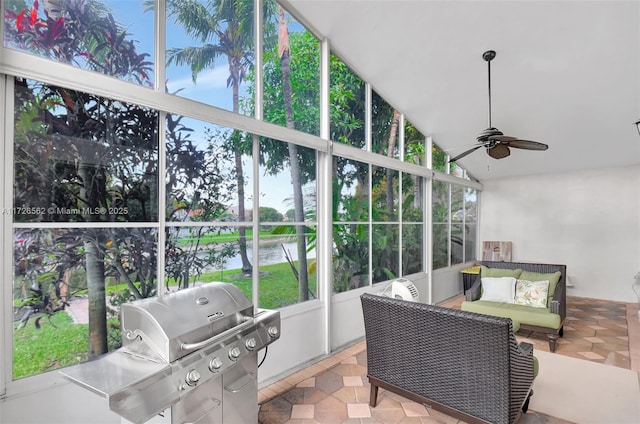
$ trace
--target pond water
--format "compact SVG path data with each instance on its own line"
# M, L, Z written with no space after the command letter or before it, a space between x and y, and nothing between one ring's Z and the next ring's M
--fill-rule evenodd
M285 242L276 244L272 243L261 245L258 252L259 260L259 266L272 264L283 263L287 261L285 254L283 250L283 246L287 251L291 260L295 261L298 259L297 248L297 244L294 242ZM226 260L226 262L222 270L234 269L238 269L242 268L242 263L240 253ZM253 249L250 243L247 246L247 255L250 261L252 261ZM213 266L204 268L204 271L210 271L221 270L220 268ZM315 249L307 253L307 258L315 258Z

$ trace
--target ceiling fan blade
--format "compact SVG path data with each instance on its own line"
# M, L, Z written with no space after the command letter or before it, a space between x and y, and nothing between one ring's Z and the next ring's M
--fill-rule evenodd
M483 145L479 145L472 148L449 160L448 162L455 162L460 159L468 155L473 152L482 147L484 147Z
M504 142L508 142L516 140L519 140L515 137L514 137L503 135L490 135L488 138L488 140L493 141Z
M493 147L489 147L487 148L487 152L492 158L497 159L501 159L509 156L510 154L510 148L503 144L497 144Z
M504 144L510 147L531 150L547 150L548 145L539 142L519 139L515 137L500 135L488 136L489 141L496 141L500 143L500 144Z
M509 147L530 150L534 150L543 151L548 149L548 145L546 144L534 141L517 139L506 142Z

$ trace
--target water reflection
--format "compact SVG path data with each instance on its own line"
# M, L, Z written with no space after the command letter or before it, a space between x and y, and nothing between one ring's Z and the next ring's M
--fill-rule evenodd
M294 261L298 259L297 242L285 242L283 243L275 243L261 244L258 252L259 262L259 266L283 263L287 261L283 247L284 246L290 259ZM232 257L226 260L222 269L214 265L209 266L204 268L203 271L217 271L235 269L242 269L242 263L239 253ZM247 244L247 256L252 260L253 250L251 244ZM307 258L315 258L315 248L307 253Z

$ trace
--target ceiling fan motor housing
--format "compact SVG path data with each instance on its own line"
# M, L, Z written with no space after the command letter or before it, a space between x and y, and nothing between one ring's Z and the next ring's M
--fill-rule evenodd
M478 142L485 143L489 141L489 137L494 136L500 136L504 134L496 128L491 127L486 129L479 134L476 139Z

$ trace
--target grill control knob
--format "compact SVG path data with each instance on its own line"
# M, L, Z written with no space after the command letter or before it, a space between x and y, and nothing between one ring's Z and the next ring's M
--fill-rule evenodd
M220 358L216 357L215 357L209 361L209 367L210 371L215 372L216 372L221 368L223 364Z
M185 381L186 381L187 385L192 386L196 385L200 379L201 377L197 370L193 369L187 373Z
M279 331L277 326L270 326L268 329L268 333L271 337L275 337L278 336Z
M245 343L246 348L249 350L253 350L256 348L257 344L256 339L252 337L248 339L247 339Z
M240 356L241 354L241 350L237 347L233 347L229 352L229 358L233 360L237 360Z

